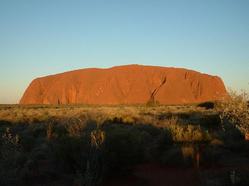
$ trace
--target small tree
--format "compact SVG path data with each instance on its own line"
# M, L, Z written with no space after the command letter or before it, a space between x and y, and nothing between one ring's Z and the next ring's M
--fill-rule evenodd
M82 186L95 186L99 184L101 180L102 176L103 165L102 160L102 148L105 138L105 134L102 130L98 129L97 130L93 130L90 135L90 139L91 147L86 165L86 169L82 179Z
M249 98L248 93L247 93L243 91L239 93L235 91L230 91L230 98L227 100L223 102L222 101L218 107L218 108L220 112L220 117L223 124L228 123L228 122L234 125L241 133L245 134L249 132L249 117L248 98Z

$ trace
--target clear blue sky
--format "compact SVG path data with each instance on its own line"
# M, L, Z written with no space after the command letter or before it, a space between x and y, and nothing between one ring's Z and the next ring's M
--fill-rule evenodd
M75 69L90 67L108 67L125 64L137 64L184 67L211 74L221 76L229 88L249 90L249 0L133 0L85 0L0 0L0 103L17 103L26 88L33 78Z

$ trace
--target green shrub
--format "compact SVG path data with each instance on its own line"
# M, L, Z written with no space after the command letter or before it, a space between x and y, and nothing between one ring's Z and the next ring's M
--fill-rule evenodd
M202 151L201 164L205 164L208 166L211 166L217 164L222 157L222 155L226 154L227 153L222 147L214 145L208 145L210 146L206 146L203 152Z
M20 161L21 161L22 154L20 144L20 140L18 135L13 135L9 128L7 128L5 132L2 136L1 138L0 151L0 185L4 186L15 185L21 182L21 176L20 172L22 165Z
M139 131L133 130L130 128L123 127L119 126L120 127L111 128L107 129L106 132L105 151L105 157L110 170L122 171L124 168L134 164L141 161L143 158L143 148L141 145L142 141L142 137L141 132L139 135Z
M170 165L175 164L173 165L178 165L182 163L182 157L180 148L176 146L172 146L170 149L166 150L162 153L162 155L160 159L161 163Z

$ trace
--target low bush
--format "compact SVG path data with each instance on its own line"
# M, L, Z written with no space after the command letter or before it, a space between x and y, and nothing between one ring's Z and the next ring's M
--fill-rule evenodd
M204 102L197 105L199 107L207 109L214 109L215 107L215 103L210 101L208 102Z
M171 133L173 140L177 142L195 142L208 141L212 138L211 137L208 132L202 129L201 128L200 126L190 125L183 125L179 124L177 125L172 125L168 126L168 128Z

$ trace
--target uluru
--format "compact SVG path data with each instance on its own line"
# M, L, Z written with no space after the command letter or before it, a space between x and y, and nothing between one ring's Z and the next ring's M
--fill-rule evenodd
M181 68L165 67L152 66L134 65L127 65L123 66L118 66L104 69L96 68L87 68L34 79L26 90L20 101L20 104L93 104L98 105L105 104L109 105L128 104L145 104L151 101L155 101L161 104L181 104L196 103L208 101L221 100L227 96L227 92L224 83L220 77L201 73L191 70Z

